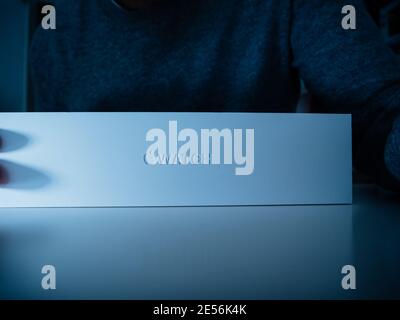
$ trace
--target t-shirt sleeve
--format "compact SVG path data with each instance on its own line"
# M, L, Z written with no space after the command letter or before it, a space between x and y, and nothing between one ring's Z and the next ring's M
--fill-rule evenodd
M292 0L291 41L293 60L293 67L297 69L307 88L313 97L318 112L341 113L351 113L353 120L353 151L354 163L356 167L383 185L391 187L398 184L385 165L385 146L396 118L400 117L400 60L385 43L382 35L370 17L361 0ZM342 20L344 16L341 9L347 5L352 5L356 10L356 29L345 30L342 26Z

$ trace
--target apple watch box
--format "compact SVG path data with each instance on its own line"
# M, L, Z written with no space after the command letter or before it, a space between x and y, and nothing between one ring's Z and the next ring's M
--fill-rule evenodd
M352 200L352 170L351 115L291 114L241 113L3 113L0 118L0 207L119 207L142 206L220 206L275 205L350 204Z

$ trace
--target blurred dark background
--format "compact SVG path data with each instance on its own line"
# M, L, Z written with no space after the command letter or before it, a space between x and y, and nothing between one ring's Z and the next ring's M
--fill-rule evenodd
M27 64L29 52L28 48L33 31L40 20L40 8L49 1L33 0L0 0L0 112L29 111L29 107L31 98ZM400 0L364 0L371 15L381 30L388 45L396 52L400 55Z

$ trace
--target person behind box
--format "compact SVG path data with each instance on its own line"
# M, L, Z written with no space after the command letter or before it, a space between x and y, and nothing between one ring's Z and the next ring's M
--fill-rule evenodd
M163 0L57 0L53 3L57 10L57 30L45 30L39 27L34 35L31 53L31 71L34 88L34 111L129 111L294 112L300 93L300 78L304 82L319 112L338 113L351 113L353 118L354 164L357 169L373 178L379 184L389 189L400 190L400 65L398 57L385 45L381 35L360 0L333 1L319 0ZM356 10L356 28L344 29L342 23L344 6L353 6Z

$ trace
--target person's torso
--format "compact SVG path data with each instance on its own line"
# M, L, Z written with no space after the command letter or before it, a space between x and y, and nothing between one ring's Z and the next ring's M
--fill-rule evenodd
M172 0L164 6L151 12L143 9L128 13L119 9L109 0L89 0L79 1L61 0L55 2L57 13L57 30L37 30L32 49L33 79L39 103L34 107L38 111L251 111L289 112L294 110L297 101L299 88L297 75L291 66L290 43L290 0L204 0L194 1Z

